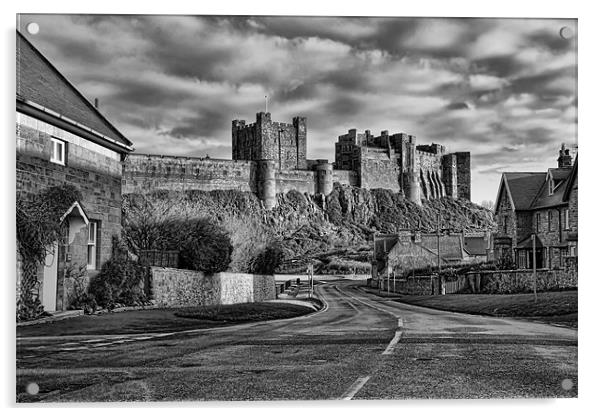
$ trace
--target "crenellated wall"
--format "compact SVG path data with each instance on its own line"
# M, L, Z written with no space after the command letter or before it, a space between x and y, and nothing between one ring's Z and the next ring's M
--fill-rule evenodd
M251 171L253 162L174 156L153 155L145 154L130 154L125 161L122 183L123 193L144 193L159 189L172 190L203 190L232 189L244 191L255 191L254 184L251 180Z

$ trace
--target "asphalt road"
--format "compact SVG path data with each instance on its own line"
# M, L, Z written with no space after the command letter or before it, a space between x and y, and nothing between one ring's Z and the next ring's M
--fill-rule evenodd
M577 397L577 330L517 320L474 316L433 310L398 303L365 292L353 281L329 281L318 285L315 292L328 304L326 309L300 318L178 333L139 335L17 338L17 400L21 402L54 401L147 401L380 399L566 397Z

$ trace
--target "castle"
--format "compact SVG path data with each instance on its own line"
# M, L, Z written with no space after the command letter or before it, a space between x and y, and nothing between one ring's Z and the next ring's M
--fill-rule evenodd
M373 136L369 130L359 134L354 128L338 138L335 148L335 162L331 163L324 159L307 159L307 121L305 117L294 117L291 123L272 121L270 112L259 112L254 123L247 124L245 120L232 120L232 160L224 159L138 154L128 154L124 167L123 178L123 193L145 193L156 189L185 190L195 189L199 190L232 189L254 192L268 209L276 206L276 194L296 190L303 193L328 195L332 191L334 182L367 189L382 188L402 193L415 203L446 196L471 200L470 152L446 153L445 147L438 144L416 145L416 137L402 133L390 135L384 130L379 136Z

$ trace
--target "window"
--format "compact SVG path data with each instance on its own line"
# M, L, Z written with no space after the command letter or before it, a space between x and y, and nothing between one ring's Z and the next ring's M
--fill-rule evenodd
M504 216L503 219L503 232L504 234L508 234L508 220L507 216Z
M549 187L549 195L553 195L554 189L554 184L552 179L549 179L548 183Z
M569 209L565 209L564 213L565 221L565 230L569 230L570 228L569 213Z
M540 227L541 217L540 213L536 213L536 232L539 233L540 231Z
M50 161L61 165L65 165L66 142L52 137L51 140L52 149L51 150L51 157Z
M88 248L87 265L87 269L95 270L97 266L97 247L99 223L95 221L90 221L88 227Z
M548 210L547 215L547 221L548 223L547 228L548 232L551 231L552 227L552 219L553 215L551 210Z

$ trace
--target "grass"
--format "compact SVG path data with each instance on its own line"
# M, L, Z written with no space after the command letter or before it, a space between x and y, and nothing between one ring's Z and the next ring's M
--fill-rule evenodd
M54 322L17 327L17 337L44 336L91 335L148 333L177 331L210 328L243 323L295 317L310 313L312 309L301 305L276 302L263 302L229 305L223 305L219 307L201 307L158 309L152 309L80 316Z
M510 317L527 318L534 320L566 326L577 327L578 293L575 289L571 291L548 292L538 293L538 301L534 302L533 294L505 294L501 295L479 294L456 294L441 296L418 296L402 295L397 298L399 302L442 310L501 317Z

